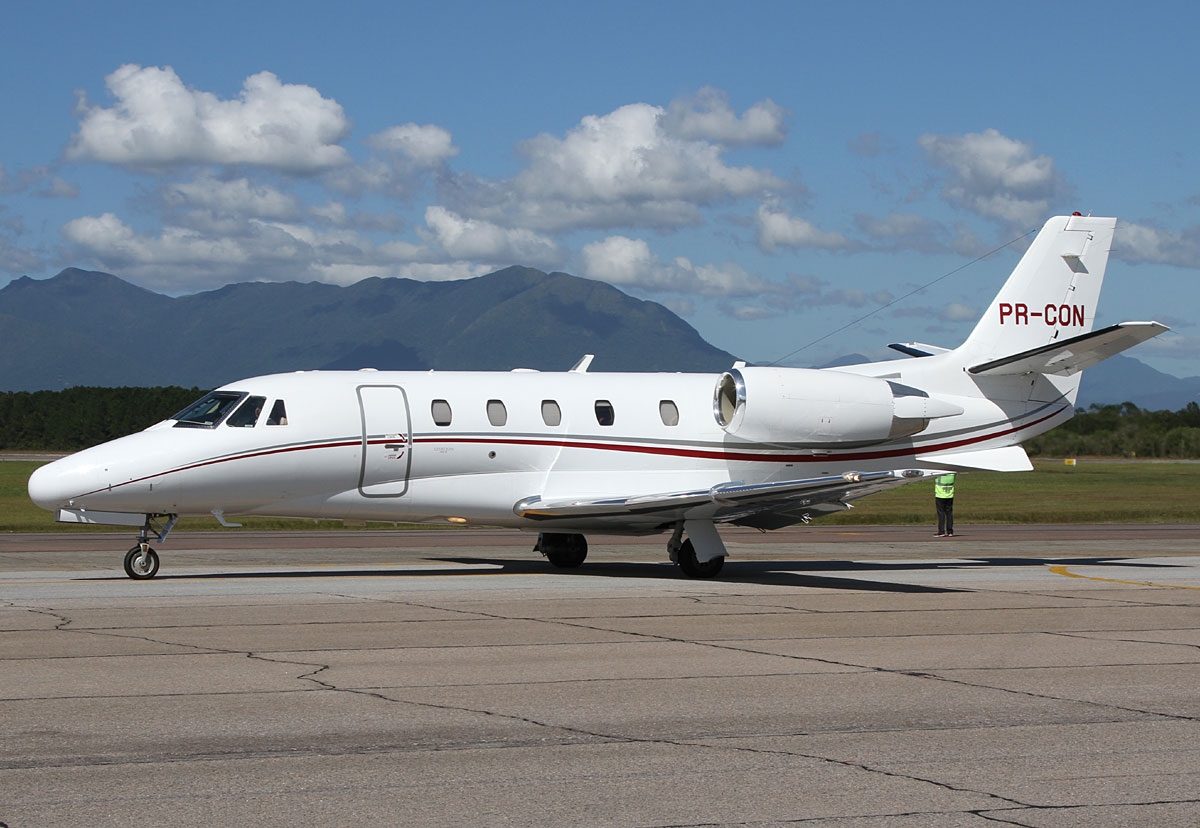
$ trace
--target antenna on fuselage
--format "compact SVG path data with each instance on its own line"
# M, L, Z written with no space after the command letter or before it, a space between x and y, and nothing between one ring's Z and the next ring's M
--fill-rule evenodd
M585 354L580 359L568 372L586 373L591 363L594 358L594 354Z

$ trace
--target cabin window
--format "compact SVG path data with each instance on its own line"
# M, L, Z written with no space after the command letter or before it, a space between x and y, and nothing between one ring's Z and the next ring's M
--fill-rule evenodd
M445 399L437 399L432 401L431 406L431 413L433 421L436 426L445 427L450 425L452 421L452 410L450 405Z
M507 415L506 408L503 402L499 400L494 399L487 401L487 414L489 422L494 426L505 426L507 419Z
M599 425L604 426L612 426L615 422L615 413L612 403L606 400L597 400L594 407L596 418Z
M662 400L659 404L659 409L660 417L664 425L669 426L677 426L679 422L679 412L675 403L670 400Z
M268 426L283 426L288 424L285 402L281 399L274 401L271 411L265 424Z
M541 414L545 425L554 427L561 425L561 411L557 402L553 400L543 400L541 404Z
M265 405L266 399L260 396L251 396L228 418L226 425L230 427L240 427L251 428L255 426Z
M247 396L244 392L214 391L170 418L177 421L175 427L194 428L212 428L219 424L234 408L242 400Z

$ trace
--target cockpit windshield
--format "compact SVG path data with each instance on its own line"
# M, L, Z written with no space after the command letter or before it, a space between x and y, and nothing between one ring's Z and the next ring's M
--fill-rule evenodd
M223 420L247 394L243 392L213 391L203 398L172 417L176 422L174 427L197 428L213 428Z

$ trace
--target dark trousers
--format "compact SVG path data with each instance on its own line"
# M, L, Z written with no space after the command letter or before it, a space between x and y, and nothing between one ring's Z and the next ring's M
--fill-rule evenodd
M953 498L935 498L939 534L953 534Z

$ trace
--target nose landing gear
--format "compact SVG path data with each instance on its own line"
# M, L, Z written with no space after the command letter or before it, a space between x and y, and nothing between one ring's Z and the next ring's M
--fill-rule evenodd
M158 554L148 543L143 541L131 548L126 555L124 561L124 568L127 575L132 579L141 580L153 578L159 569L160 562Z
M178 520L178 515L173 514L169 515L148 514L140 532L138 543L127 552L124 559L124 570L130 579L145 580L153 578L159 570L160 561L157 552L149 545L151 535L160 543L164 541ZM160 527L155 520L166 517L168 521Z

